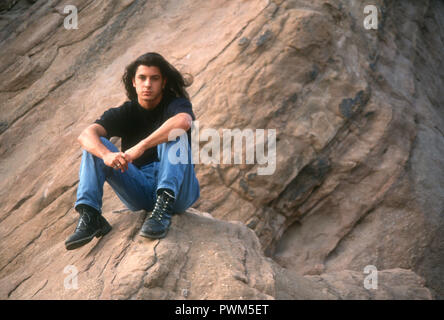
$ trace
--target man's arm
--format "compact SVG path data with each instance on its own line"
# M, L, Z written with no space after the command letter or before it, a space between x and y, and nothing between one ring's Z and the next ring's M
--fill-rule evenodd
M95 123L89 126L79 135L78 140L82 147L84 149L90 153L104 160L105 165L114 168L115 166L120 164L120 168L122 172L126 171L128 167L127 161L125 158L125 154L121 152L112 152L101 142L100 138L107 135L106 129L101 125Z
M131 162L139 157L148 149L158 145L159 144L169 141L168 138L170 131L176 129L180 129L184 132L188 131L191 127L192 123L192 117L187 113L179 113L172 117L167 120L156 130L150 135L131 148L125 151L128 161Z
M106 136L107 133L104 127L98 124L93 124L89 126L79 135L78 140L82 147L84 149L94 155L102 159L106 154L110 152L102 142L101 143L100 137Z

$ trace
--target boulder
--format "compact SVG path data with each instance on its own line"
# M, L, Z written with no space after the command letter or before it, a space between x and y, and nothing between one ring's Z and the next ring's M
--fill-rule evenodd
M424 280L411 271L402 269L382 271L378 274L378 290L365 288L364 273L346 271L318 276L298 276L281 267L272 260L264 256L259 240L254 231L239 222L228 222L215 219L210 214L191 209L184 213L173 217L173 224L166 239L152 240L139 236L138 232L146 216L146 211L133 212L122 210L104 214L114 228L109 234L74 251L65 251L63 240L72 231L70 227L59 233L53 231L61 225L72 225L72 215L63 215L54 221L32 245L32 250L27 250L20 257L28 263L16 267L0 280L0 299L166 299L257 300L282 299L431 299L431 293L424 285Z

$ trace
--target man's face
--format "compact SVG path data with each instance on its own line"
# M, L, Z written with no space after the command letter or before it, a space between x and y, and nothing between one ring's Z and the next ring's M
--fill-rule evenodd
M143 107L154 107L161 101L162 97L162 90L166 83L166 79L163 78L160 71L158 67L152 66L139 65L136 71L135 77L133 79L133 86L135 87L138 98L139 104Z

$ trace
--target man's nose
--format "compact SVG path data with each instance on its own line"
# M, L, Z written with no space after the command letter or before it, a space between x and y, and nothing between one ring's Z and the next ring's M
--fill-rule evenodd
M149 87L151 87L151 83L150 79L146 79L144 83L144 86Z

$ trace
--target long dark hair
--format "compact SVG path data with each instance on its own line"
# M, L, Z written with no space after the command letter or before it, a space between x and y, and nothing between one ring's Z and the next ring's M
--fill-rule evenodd
M185 80L181 73L159 54L154 52L150 52L140 56L126 67L122 80L125 87L127 97L131 100L137 101L137 94L132 82L135 76L136 71L139 65L152 66L158 67L162 75L162 77L168 79L164 90L164 94L179 97L183 97L189 99L189 96L185 88L191 85L192 81L192 77Z

